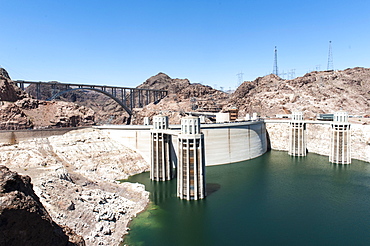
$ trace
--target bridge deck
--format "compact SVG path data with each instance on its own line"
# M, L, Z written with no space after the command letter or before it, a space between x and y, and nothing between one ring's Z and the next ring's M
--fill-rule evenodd
M131 115L133 108L141 108L153 102L157 102L167 96L168 92L164 90L137 88L122 87L116 86L99 85L79 84L71 83L49 82L40 82L31 81L17 80L13 82L23 90L24 90L30 85L34 85L36 94L32 96L39 100L44 99L42 100L54 99L58 97L67 92L74 90L92 90L100 92L112 98L118 103ZM45 96L41 94L41 87L47 87L51 87L51 93L50 97L45 98Z

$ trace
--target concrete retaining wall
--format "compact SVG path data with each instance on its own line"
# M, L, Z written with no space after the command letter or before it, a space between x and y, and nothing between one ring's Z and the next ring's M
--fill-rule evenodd
M307 148L308 152L316 153L322 155L329 156L330 152L330 136L331 131L330 124L307 124L306 132L307 134ZM368 162L370 162L370 125L351 124L351 154L352 158ZM279 150L288 151L288 145L289 137L288 133L289 123L266 123L266 127L271 144L271 149Z

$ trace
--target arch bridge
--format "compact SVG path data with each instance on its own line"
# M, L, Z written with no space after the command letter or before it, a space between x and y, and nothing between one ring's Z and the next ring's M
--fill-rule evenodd
M141 108L153 102L158 102L166 96L167 96L168 92L164 90L137 88L120 87L114 86L99 85L77 84L70 83L52 82L39 82L31 81L17 80L13 82L24 91L29 85L34 85L33 95L36 99L41 100L53 100L66 93L72 91L82 90L86 90L95 91L103 94L111 98L115 101L126 110L126 111L131 117L133 108ZM50 92L46 99L42 92L46 86L51 89L51 96Z

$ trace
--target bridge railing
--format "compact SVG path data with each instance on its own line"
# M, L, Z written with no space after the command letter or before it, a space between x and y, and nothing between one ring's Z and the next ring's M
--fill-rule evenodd
M39 82L31 81L17 80L13 82L15 82L17 86L26 91L37 99L42 100L54 99L55 96L61 95L65 92L73 90L83 89L89 90L100 91L109 96L115 100L121 102L120 104L125 107L126 111L131 111L135 108L141 108L153 102L157 102L167 96L168 92L164 90L149 89L124 87L101 85L77 84L71 83L49 82ZM127 112L130 114L132 112Z

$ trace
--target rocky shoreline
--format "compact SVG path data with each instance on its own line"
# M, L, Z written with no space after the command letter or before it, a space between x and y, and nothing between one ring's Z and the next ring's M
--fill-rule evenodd
M60 136L55 136L24 141L14 145L4 145L0 147L0 164L22 175L29 175L36 194L53 220L60 225L69 227L76 233L84 238L86 245L118 245L122 240L122 236L128 232L128 223L140 212L144 210L149 202L149 194L143 185L136 183L120 183L116 180L126 179L132 175L150 170L148 165L140 155L112 139L104 132L92 128L73 131Z

